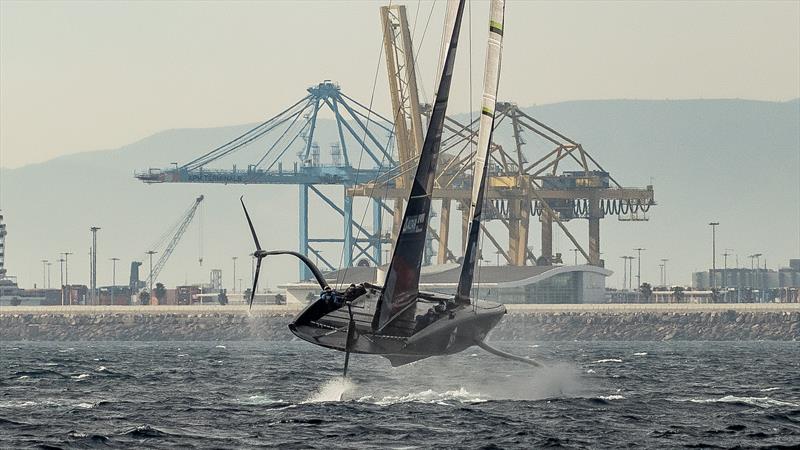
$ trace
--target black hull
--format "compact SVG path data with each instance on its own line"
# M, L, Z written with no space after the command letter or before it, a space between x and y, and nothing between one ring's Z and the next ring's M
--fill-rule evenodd
M361 308L352 307L356 328L355 338L351 343L350 352L355 353L380 355L388 358L394 367L432 356L446 355L460 352L484 340L487 335L507 311L503 305L484 301L474 301L474 305L455 305L451 303L447 311L439 315L438 319L420 329L415 329L414 321L407 321L381 333L374 333L371 325L374 309L369 307L372 300L368 294L357 300L354 305L363 299ZM328 312L323 301L318 300L302 311L288 327L298 337L313 344L341 351L345 350L349 317L345 306Z

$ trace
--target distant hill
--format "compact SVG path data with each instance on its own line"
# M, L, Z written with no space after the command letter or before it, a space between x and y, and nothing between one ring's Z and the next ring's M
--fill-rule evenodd
M746 254L765 253L769 266L786 265L788 258L800 256L800 100L770 102L735 100L626 100L578 101L529 107L525 111L579 142L624 185L639 186L654 184L658 205L652 209L649 223L621 223L611 218L602 221L602 256L615 273L608 285L620 284L622 275L620 255L632 254L632 247L645 246L642 265L643 280L659 281L659 258L666 258L670 281L688 283L691 271L708 267L711 261L710 220L721 221L717 237L718 254L730 247L739 257L739 264L750 267ZM240 257L236 276L249 283L249 262L245 254L253 250L237 199L243 194L249 202L265 248L297 247L297 187L289 186L145 185L133 178L134 170L186 162L248 129L247 125L221 128L168 130L123 147L64 156L42 163L2 171L2 207L8 226L7 267L27 288L42 281L42 259L57 260L59 251L73 251L69 269L71 282L88 281L89 225L99 225L99 281L104 285L111 282L111 256L121 257L116 280L127 283L129 260L143 260L144 252L187 207L198 193L205 194L203 267L198 266L198 224L192 226L160 278L168 285L207 280L210 268L221 268L229 286L234 255ZM266 279L270 285L296 279L297 266L295 261L280 259L265 262ZM318 235L340 235L341 222L316 213L322 205L313 204L311 226ZM332 121L322 120L317 135L323 149L336 138ZM237 160L221 162L220 168L252 161L261 147ZM571 244L559 234L557 249L571 259ZM568 225L585 241L585 220ZM339 262L339 251L327 248L323 256ZM538 223L529 242L538 254ZM58 285L58 262L52 266L52 285ZM341 189L331 188L327 190L340 199Z

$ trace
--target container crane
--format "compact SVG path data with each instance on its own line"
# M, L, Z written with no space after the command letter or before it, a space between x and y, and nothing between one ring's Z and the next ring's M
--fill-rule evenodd
M152 286L162 270L188 227L192 221L199 207L204 199L204 195L200 195L175 224L166 231L159 240L148 252L158 253L160 256L156 263L151 267L149 275L144 285L150 287ZM202 254L199 260L202 265Z

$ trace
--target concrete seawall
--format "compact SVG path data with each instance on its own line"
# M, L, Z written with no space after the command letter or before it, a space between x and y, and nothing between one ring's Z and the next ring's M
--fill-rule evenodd
M508 305L509 313L493 332L492 339L499 340L780 340L800 341L800 304L687 304L605 305ZM293 337L286 326L299 309L291 307L254 307L252 312L241 306L170 307L166 306L144 307L6 307L0 308L0 340L140 340L289 340Z

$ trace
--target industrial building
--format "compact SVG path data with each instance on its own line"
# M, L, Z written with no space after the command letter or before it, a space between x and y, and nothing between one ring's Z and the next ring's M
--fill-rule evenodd
M755 266L751 268L724 268L710 269L706 271L692 273L692 287L697 290L707 290L716 289L722 291L727 301L769 301L798 302L798 290L800 290L800 259L790 259L788 267L780 268L776 270Z
M611 270L592 265L583 265L571 266L483 266L476 270L476 279L479 283L473 293L476 297L506 304L527 304L540 303L555 304L578 303L601 303L605 301L605 279L612 274ZM460 267L457 263L424 267L421 273L420 290L453 295L459 279ZM351 283L369 282L382 285L385 266L380 267L352 267L326 273L325 278L333 286L347 286ZM285 290L288 304L305 304L319 295L319 286L315 280L300 281L277 286Z

